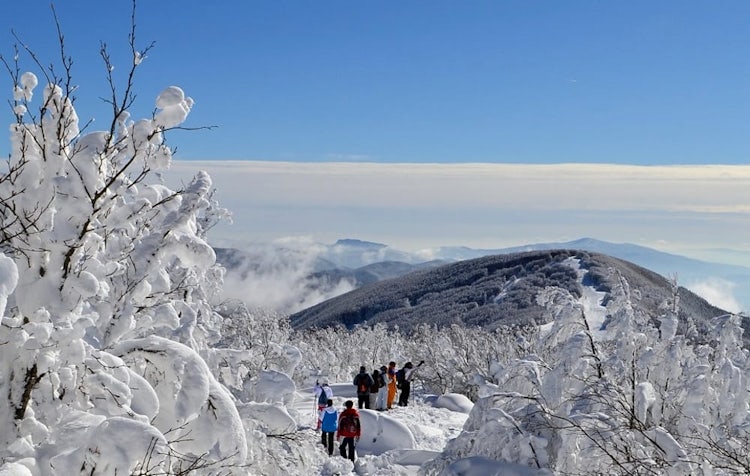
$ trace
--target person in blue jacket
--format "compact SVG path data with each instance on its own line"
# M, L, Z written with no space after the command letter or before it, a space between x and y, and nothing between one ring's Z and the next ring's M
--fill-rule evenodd
M319 421L321 421L321 441L323 446L327 448L329 456L333 454L334 442L334 436L338 428L338 417L339 419L338 411L333 406L333 399L327 400L327 405L320 413Z

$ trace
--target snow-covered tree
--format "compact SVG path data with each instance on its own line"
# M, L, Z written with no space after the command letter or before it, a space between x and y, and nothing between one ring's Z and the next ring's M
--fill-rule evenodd
M26 465L33 474L181 474L200 469L204 474L246 464L248 449L245 429L231 394L217 381L204 359L210 345L219 339L220 318L212 309L209 300L221 282L221 270L215 266L215 254L204 238L206 230L226 213L212 200L210 176L201 172L182 190L172 190L159 183L155 172L169 168L172 152L165 142L165 132L180 127L194 104L179 87L169 86L156 96L154 116L134 121L130 116L135 74L150 48L136 49L134 19L129 40L131 53L125 83L119 88L112 73L115 68L104 44L100 52L109 75L111 116L107 130L86 132L73 105L72 60L65 53L63 35L59 34L63 74L59 77L53 67L44 68L28 46L18 49L13 61L2 60L15 83L12 102L11 150L6 170L0 174L0 233L4 255L0 256L0 394L5 395L0 405L0 462ZM19 59L21 51L29 54L39 71L21 73Z

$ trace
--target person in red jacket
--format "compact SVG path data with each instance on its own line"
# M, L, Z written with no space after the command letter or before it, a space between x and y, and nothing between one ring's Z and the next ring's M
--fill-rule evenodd
M343 440L340 445L340 453L342 457L355 461L355 448L356 444L359 440L361 433L361 428L359 414L355 408L352 400L345 401L345 409L339 416L337 435L336 437L338 442L343 436Z

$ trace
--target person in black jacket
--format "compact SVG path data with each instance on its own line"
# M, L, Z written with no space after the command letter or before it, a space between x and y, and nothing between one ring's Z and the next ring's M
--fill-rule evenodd
M377 409L377 405L376 402L379 390L384 384L380 375L380 372L377 368L373 370L371 375L373 380L373 384L370 389L369 404L369 408L373 409Z
M407 362L402 369L397 372L397 384L399 385L400 391L398 402L398 406L407 406L410 393L410 383L414 376L414 372L425 362L421 360L415 368L411 362Z
M358 403L359 410L363 408L370 409L370 394L371 388L374 384L372 377L366 370L365 366L361 366L359 372L355 377L353 383L357 389Z

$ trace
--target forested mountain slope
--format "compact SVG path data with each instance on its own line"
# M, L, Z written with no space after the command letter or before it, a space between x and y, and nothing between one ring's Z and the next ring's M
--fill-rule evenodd
M443 326L459 323L491 329L507 325L544 324L550 319L541 297L551 288L567 290L574 298L582 298L586 286L603 293L601 305L606 306L609 294L615 287L628 286L636 311L655 320L672 306L673 298L677 290L680 322L694 321L698 324L709 318L727 313L685 289L679 288L662 276L632 263L602 254L576 250L545 250L483 257L410 273L404 276L367 285L292 315L291 321L293 328L325 327L341 324L351 327L361 324L385 323L406 331L423 322Z

